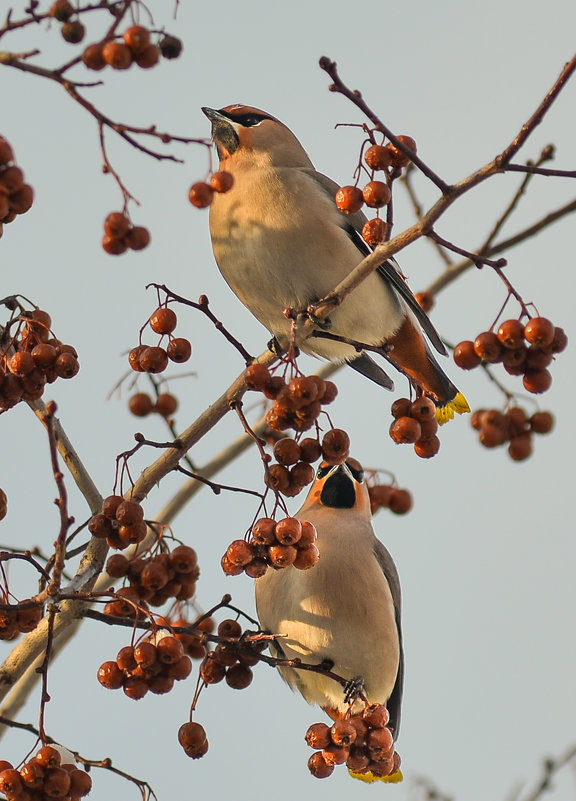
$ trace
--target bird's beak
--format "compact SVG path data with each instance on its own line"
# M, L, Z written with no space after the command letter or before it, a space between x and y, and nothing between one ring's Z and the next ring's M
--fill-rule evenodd
M210 121L212 126L211 130L212 138L216 146L220 160L227 158L233 154L239 145L239 138L234 126L230 119L219 111L208 107L202 107L201 110Z

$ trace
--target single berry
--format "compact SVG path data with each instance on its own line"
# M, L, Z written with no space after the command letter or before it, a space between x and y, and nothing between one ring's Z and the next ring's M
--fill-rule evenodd
M480 365L482 361L482 357L477 353L473 342L469 340L465 340L456 345L453 352L453 358L456 365L463 369L468 370L473 369Z
M384 240L385 228L384 222L379 218L374 218L365 223L362 230L362 237L371 247L375 247Z
M518 319L511 319L503 322L498 329L497 336L501 344L506 348L513 350L518 348L523 344L524 338L524 326Z
M191 204L198 208L206 208L212 204L214 193L214 189L208 184L204 182L197 182L190 188L188 197Z
M164 35L159 44L160 49L163 57L167 59L174 59L179 57L182 51L182 41L176 37L171 35Z
M222 170L212 174L210 181L210 185L213 190L218 193L226 193L231 189L234 183L234 178L231 172Z
M529 343L537 346L543 348L550 346L554 340L555 328L552 322L546 318L540 317L536 317L530 319L526 324L524 328L524 337Z
M61 34L66 42L75 44L80 42L84 39L85 33L85 26L78 20L65 22L61 27Z
M372 170L384 170L392 165L390 150L386 147L381 145L372 145L365 151L364 158L366 163Z
M168 357L170 360L176 363L184 363L190 358L192 351L191 343L186 338L172 338L170 341L166 349Z
M139 25L133 25L126 30L123 35L124 43L129 47L133 54L138 54L143 52L150 44L150 34L149 30Z
M346 213L353 213L357 212L361 209L364 202L362 191L358 187L350 186L343 186L336 191L335 199L337 207L342 211Z
M129 399L129 411L136 416L143 417L149 415L154 409L154 404L150 396L146 393L137 393Z
M364 201L366 205L372 208L380 208L388 204L391 198L391 193L387 184L380 181L370 181L364 188L362 192Z
M132 62L132 52L126 45L117 41L107 41L102 48L102 57L104 61L114 69L119 70L124 70L129 68Z

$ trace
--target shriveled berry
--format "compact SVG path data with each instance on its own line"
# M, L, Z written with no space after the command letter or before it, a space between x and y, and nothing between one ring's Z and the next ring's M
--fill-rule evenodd
M119 689L123 685L124 674L115 661L110 660L102 664L98 670L97 678L100 684L107 689Z
M115 515L117 522L124 525L133 525L143 520L144 512L142 506L137 502L126 500L122 500L116 508Z
M334 772L334 764L328 764L324 758L322 751L317 751L311 755L308 761L308 767L311 774L317 778L327 778Z
M350 746L355 742L357 734L356 728L351 724L349 720L342 719L335 722L330 731L331 739L334 744L340 746Z
M190 574L197 569L197 555L195 550L189 546L184 545L180 545L173 549L169 556L169 563L179 574Z
M107 517L111 518L115 518L117 510L121 503L123 503L124 499L121 495L112 495L107 497L103 500L102 509L102 513Z
M266 484L272 489L278 492L284 492L290 487L290 474L288 468L283 465L278 464L274 464L269 467L265 477Z
M364 188L362 192L364 201L366 205L372 208L380 208L388 204L391 198L391 193L387 184L381 181L370 181Z
M172 338L166 349L168 357L170 360L176 363L184 363L190 358L192 350L191 342L184 338Z
M205 208L211 205L214 195L214 190L210 185L205 182L197 182L191 186L188 197L191 204L198 208Z
M246 368L245 373L245 380L248 388L254 390L261 391L269 385L272 377L268 369L265 365L257 363L253 363Z
M568 339L566 334L563 328L559 327L555 327L554 337L552 342L550 346L549 346L553 353L558 353L563 351L567 347Z
M244 567L244 571L248 577L255 579L262 577L266 573L268 568L268 565L264 558L256 557Z
M318 563L320 556L319 549L313 544L307 545L303 547L300 547L300 543L298 543L297 553L293 565L296 569L305 570L312 568Z
M372 145L365 151L364 158L367 165L374 170L384 170L392 165L390 150L386 147L381 145Z
M398 167L400 168L408 165L410 161L410 157L404 154L397 146L390 142L386 146L389 151L391 163L391 166ZM416 154L416 142L412 137L405 135L399 135L397 138L400 142L411 150Z
M182 41L177 37L167 34L160 40L159 45L163 57L167 59L174 59L179 57L182 51Z
M205 657L200 666L200 676L206 684L210 684L217 683L223 680L226 672L226 667L219 662L215 657L214 652L211 652Z
M201 750L207 741L205 729L198 723L194 722L189 722L182 725L178 732L178 739L180 744L187 752L189 756L193 755L187 751Z
M315 475L314 468L307 462L299 461L290 469L291 483L296 486L299 487L307 486L313 482Z
M365 223L362 229L362 237L371 247L375 247L384 240L385 230L385 223L379 218L373 218Z
M370 727L378 729L385 727L389 721L389 714L387 709L383 704L375 703L365 708L362 714L362 718L365 724L366 724Z
M69 793L72 798L79 797L81 798L89 794L92 788L92 779L86 771L79 769L75 767L70 772L70 784Z
M357 212L362 208L364 201L362 191L357 187L347 185L338 189L335 196L336 206L342 211L346 213L353 213Z
M236 539L228 547L226 551L226 557L231 563L240 567L244 567L253 560L254 554L251 545L243 539Z
M394 746L393 736L389 728L375 728L367 734L366 740L366 744L370 752L372 758L376 761L383 761L390 756Z
M136 347L131 349L129 353L128 359L132 370L139 372L143 372L143 369L140 364L140 358L143 353L147 348L147 345L140 345Z
M278 542L285 545L292 545L297 543L300 539L302 535L302 527L300 521L293 517L287 517L277 522L275 528L275 535Z
M305 735L305 740L310 747L314 749L322 749L327 747L331 741L331 730L329 726L322 722L321 722L310 725Z
M299 461L301 454L301 447L295 440L289 437L285 437L277 441L274 446L273 452L276 459L280 464L288 466L295 464Z
M276 537L275 538L276 521L272 518L265 517L257 520L252 528L252 539L255 544L260 545L269 545L275 541Z
M21 796L24 790L24 784L19 772L17 770L8 768L0 772L0 792L4 794L8 798L16 800Z

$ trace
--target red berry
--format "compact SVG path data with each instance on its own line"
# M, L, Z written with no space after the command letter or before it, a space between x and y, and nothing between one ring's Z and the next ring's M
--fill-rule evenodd
M211 176L210 181L210 185L213 190L219 193L224 193L229 191L232 187L234 183L234 177L229 171L218 171Z
M191 204L198 208L205 208L211 205L214 195L214 189L208 184L204 182L197 182L190 188L188 197Z
M387 184L380 181L370 181L364 188L362 192L363 198L366 205L372 208L380 208L388 204L391 198L391 193Z
M185 362L190 358L192 350L191 342L184 338L172 338L167 347L167 353L170 360L176 363L181 363Z
M395 488L394 487L390 495L388 506L393 513L398 514L403 514L409 511L412 506L412 499L410 493L406 490Z
M102 56L104 61L114 69L120 70L124 70L129 68L132 62L132 52L125 44L115 41L107 41L102 48Z
M532 431L538 434L544 434L548 433L552 430L554 423L554 418L550 412L536 412L531 417L529 421L530 427Z
M366 222L363 227L362 232L363 239L372 247L375 247L384 240L385 230L384 222L379 218L375 218Z
M155 406L155 411L165 418L170 418L176 411L178 407L178 401L171 393L162 393L158 395Z
M123 35L124 43L129 47L133 54L138 54L143 52L150 44L150 32L144 27L137 25L133 25L126 30Z
M518 348L523 345L524 337L524 326L519 320L511 319L503 322L500 326L497 333L498 339L504 347L513 350Z
M342 464L349 454L350 440L348 434L343 429L331 429L323 436L322 443L322 456L329 464Z
M530 343L542 348L550 346L554 340L555 332L555 328L552 322L546 318L540 317L536 317L530 319L526 324L524 328L524 337Z
M468 340L459 343L454 349L453 358L457 366L463 369L468 370L473 369L481 364L482 358L477 353L473 342Z
M154 404L150 396L146 393L137 393L129 399L129 411L136 416L143 417L149 415L154 409Z
M536 370L527 372L524 376L523 383L526 390L532 393L537 394L543 393L550 388L552 381L552 376L546 368L542 370Z
M478 335L474 342L474 351L484 362L495 363L501 360L502 346L496 334L491 331L485 331Z
M104 224L105 233L112 237L120 239L124 237L127 234L131 227L130 221L124 213L120 212L111 212L106 218Z
M411 417L403 416L393 421L389 430L390 435L393 441L398 444L403 444L414 443L421 438L421 426L419 421Z
M365 152L364 157L367 165L374 170L384 170L392 164L391 154L387 147L380 145L372 145Z
M389 157L391 162L391 166L400 168L408 165L410 161L409 156L405 155L400 149L390 142L386 147L389 152ZM400 135L396 138L403 144L415 153L416 153L416 143L414 139L406 135Z

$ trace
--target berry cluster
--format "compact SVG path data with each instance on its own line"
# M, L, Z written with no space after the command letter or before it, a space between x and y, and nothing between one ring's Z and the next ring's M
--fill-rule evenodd
M55 0L49 10L49 16L62 23L61 30L61 34L66 42L74 44L81 42L84 38L85 34L85 28L78 18L72 19L76 12L74 8L69 0Z
M125 695L134 700L141 700L149 691L155 694L165 694L173 688L174 682L186 679L191 674L192 664L190 657L185 654L183 646L179 639L162 629L149 639L145 639L134 646L126 646L120 649L115 660L106 661L99 667L97 677L101 685L107 689L123 689Z
M410 159L394 145L390 142L386 146L374 144L368 148L364 156L365 162L371 172L371 180L361 189L357 186L348 185L339 188L335 196L336 205L343 213L355 213L360 211L364 204L369 207L377 210L389 204L391 197L390 185L392 180L399 175L402 168L408 165ZM383 241L386 231L385 222L378 216L365 223L362 232L363 239L373 248ZM416 142L410 137L402 135L397 138L412 151L416 152ZM374 180L375 171L385 171L387 181Z
M178 739L187 756L193 759L199 759L207 753L209 746L205 730L201 725L195 722L187 722L180 727L178 734Z
M259 661L258 656L266 647L266 640L246 641L242 640L243 633L238 620L226 619L219 624L217 631L218 636L226 638L226 642L219 643L214 650L208 653L202 661L199 671L200 677L205 684L214 684L224 680L228 686L234 689L244 689L251 684L253 677L252 667Z
M239 575L244 572L252 578L259 578L265 574L269 566L279 569L292 565L296 568L303 570L311 568L319 561L319 551L315 544L317 533L315 527L308 521L301 521L293 517L287 517L277 521L272 518L265 517L257 520L252 527L250 540L239 539L232 542L228 547L221 561L222 568L227 575Z
M18 319L18 328L15 335L10 338L4 350L0 355L0 410L4 410L12 407L22 400L27 401L37 400L42 396L46 383L52 383L58 378L73 378L79 371L78 355L74 347L63 343L55 337L51 337L51 319L48 313L38 308L30 312L22 312Z
M14 156L12 148L6 139L0 135L0 238L3 232L3 224L12 222L18 215L26 213L31 207L33 203L34 193L32 187L24 182L24 173L14 162Z
M541 317L533 317L524 325L520 320L512 319L503 322L496 333L491 330L480 333L474 341L466 340L459 343L454 350L453 357L456 364L463 369L470 370L482 364L502 363L509 374L517 376L522 375L524 387L528 392L539 394L549 389L553 378L547 368L551 363L555 354L562 352L567 347L567 337L563 329L555 326L549 319Z
M107 561L106 569L109 575L116 579L127 578L130 586L122 588L131 592L124 592L121 596L138 605L144 603L156 607L162 606L170 597L183 602L194 596L199 573L197 555L194 549L185 545L179 545L170 552L162 551L148 557L134 557L129 559L123 554L113 554ZM111 602L105 609L108 614L122 613L127 604L120 600ZM135 606L129 614L134 615Z
M143 69L153 68L159 61L161 56L168 59L178 58L182 50L182 41L172 35L164 35L155 45L151 39L151 32L145 27L138 25L132 25L119 37L91 44L84 51L82 55L82 61L89 70L99 71L108 66L116 70L127 70L134 64Z
M282 376L273 376L263 364L253 363L245 371L246 386L250 389L262 392L269 399L275 402L266 415L266 421L271 428L278 431L292 429L298 432L306 431L314 425L324 405L331 403L337 397L337 387L333 382L327 381L316 375L294 377L287 384Z
M308 761L309 770L316 778L325 778L331 775L336 765L345 763L350 771L355 774L370 774L379 778L391 776L400 769L400 757L395 751L392 730L386 727L390 717L385 706L376 703L365 707L363 712L336 721L331 727L324 723L317 723L310 726L305 736L306 741L315 751Z
M126 500L120 495L111 495L103 500L102 512L91 517L88 526L90 532L93 536L107 540L108 545L112 548L122 550L129 546L143 541L147 532L147 526L144 520L144 512L142 506L137 502Z
M170 361L177 363L184 363L191 357L192 347L188 339L180 337L174 337L173 332L177 325L177 314L169 307L160 307L150 316L149 323L151 330L162 337L169 336L169 343L165 348L160 346L150 346L141 344L132 349L129 354L129 362L132 369L137 372L144 372L156 374L164 371Z
M122 212L112 212L106 216L104 223L104 234L102 240L102 246L105 252L111 255L120 255L124 253L129 249L137 251L142 250L147 247L150 242L150 234L147 228L142 226L133 226L128 216Z
M197 208L208 208L213 202L215 193L221 194L227 192L233 187L234 181L233 175L226 171L219 171L212 174L209 182L196 182L190 188L188 197L191 204Z
M521 407L512 407L503 412L496 409L479 409L472 414L471 425L478 431L481 444L488 448L493 448L508 443L508 454L514 461L523 461L532 454L532 434L547 434L552 430L554 423L553 415L548 411L536 412L529 417Z
M389 430L390 436L395 443L413 444L415 453L422 458L430 458L438 453L440 446L440 441L436 433L438 429L438 424L435 417L436 407L433 401L425 396L421 396L413 402L406 398L397 399L391 406L391 412L394 418Z
M402 489L389 484L375 484L368 487L368 491L370 500L371 512L373 516L380 508L388 508L395 514L406 514L412 507L412 497L408 490Z
M12 640L21 633L27 633L35 629L42 618L44 613L42 604L32 602L29 598L17 604L10 604L4 603L0 609L0 640Z
M167 419L171 417L176 411L178 407L178 402L175 396L169 393L159 393L155 401L146 393L136 393L130 397L128 406L131 413L138 417L144 417L156 413Z
M322 454L322 447L316 438L304 438L298 442L290 437L283 437L274 441L273 452L276 462L268 467L266 482L272 489L289 497L299 494L302 488L310 484L314 479L315 472L311 465L319 459Z
M78 801L90 793L92 786L92 781L89 774L72 763L62 763L59 750L46 744L28 761L17 771L10 762L4 760L0 761L0 791L10 801L49 801L53 799L63 799L63 801Z

